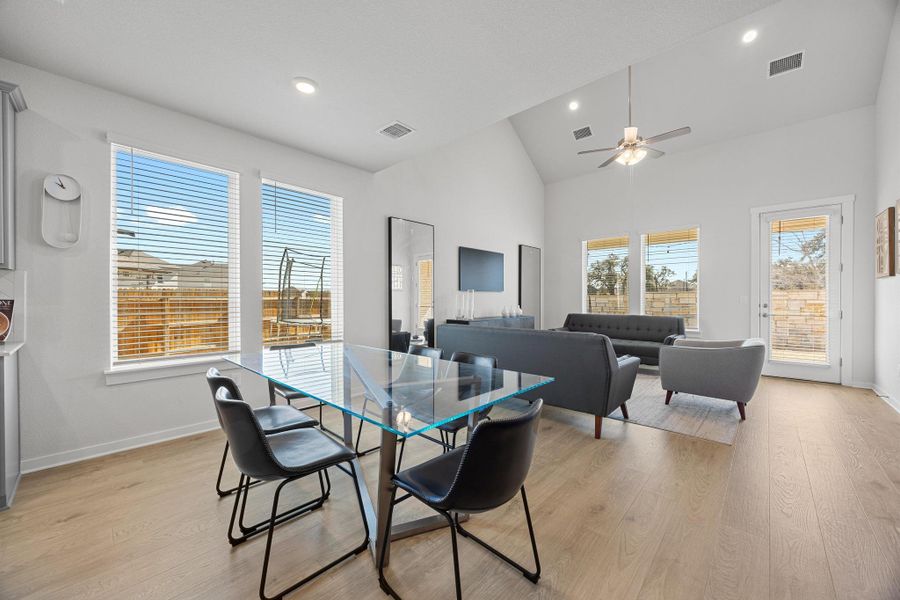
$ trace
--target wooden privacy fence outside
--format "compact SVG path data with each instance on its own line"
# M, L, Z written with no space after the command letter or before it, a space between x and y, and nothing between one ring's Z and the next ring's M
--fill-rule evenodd
M120 288L117 292L117 322L118 360L125 360L228 351L229 309L227 288ZM299 311L315 322L301 325L278 323L278 290L264 290L263 295L263 339L265 344L301 342L311 338L330 339L331 327L329 323L317 324L318 319L329 320L331 303L328 291L323 294L322 311L320 316L318 297L314 292L290 301L298 303Z

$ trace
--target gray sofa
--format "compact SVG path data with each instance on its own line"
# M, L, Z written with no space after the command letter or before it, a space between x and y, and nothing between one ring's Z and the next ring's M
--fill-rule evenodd
M582 333L488 327L469 325L443 324L438 327L437 341L445 356L451 356L455 352L469 352L497 357L499 368L554 377L555 382L521 396L527 399L543 398L546 404L595 415L595 437L600 438L603 418L619 408L628 419L626 402L631 396L640 361L634 357L617 357L607 336Z
M639 357L642 364L659 365L659 351L665 345L671 345L675 340L686 337L683 317L570 313L566 318L564 326L552 331L584 332L602 334L609 337L617 355L629 355Z
M745 406L753 397L759 381L766 354L765 342L761 339L753 338L746 340L734 340L720 341L680 339L675 341L674 345L663 348L660 353L660 383L667 392L665 403L669 404L673 393L681 392L733 401L737 403L741 419L746 419Z

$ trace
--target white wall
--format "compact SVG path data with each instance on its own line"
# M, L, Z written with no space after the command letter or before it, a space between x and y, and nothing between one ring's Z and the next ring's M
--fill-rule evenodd
M900 8L895 15L876 106L876 208L868 216L867 224L871 225L873 215L890 206L895 206L900 197ZM900 410L900 334L900 276L875 280L875 287L875 382L877 392L891 396L895 407Z
M476 292L476 315L499 315L503 307L518 305L518 244L526 244L543 248L543 207L544 187L511 124L504 120L464 139L375 173L373 199L365 218L374 224L368 236L358 241L376 250L384 248L377 243L377 236L386 228L385 217L394 216L435 224L435 316L438 323L454 316L458 283L458 246L467 246L504 253L505 283L504 292ZM359 275L367 286L378 290L387 261L385 248L381 253L372 252L371 269ZM370 298L375 315L386 313L386 297L381 294Z
M750 255L750 207L854 194L856 198L854 281L853 382L863 385L872 381L873 294L871 281L873 272L871 216L874 208L873 167L868 153L856 151L871 145L875 109L868 107L668 156L659 160L646 160L632 170L613 166L595 173L546 186L545 275L545 327L560 327L567 313L581 311L581 241L611 235L631 234L634 249L641 233L697 225L701 227L700 256L700 327L703 338L732 338L749 335ZM631 285L632 295L640 288L636 281Z
M241 176L242 347L247 351L261 346L259 171L291 183L344 197L345 329L348 341L383 346L387 338L387 297L386 215L398 215L435 223L438 242L438 267L441 313L446 315L450 284L455 280L455 244L484 245L507 252L507 287L513 291L515 243L541 244L543 189L508 122L478 133L475 141L454 145L380 175L375 195L373 174L130 98L0 59L0 79L20 84L30 109L18 116L17 155L17 229L18 268L29 272L29 317L27 342L20 357L23 468L30 470L208 428L216 425L208 390L201 374L107 386L103 372L109 365L109 267L110 157L106 134L112 132L159 151L238 171ZM73 249L61 251L41 242L39 224L40 182L47 173L65 173L78 178L84 189L83 239ZM491 230L508 212L515 215L498 239ZM492 221L470 218L489 203ZM246 376L243 382L261 396L262 384ZM503 298L513 304L512 291ZM454 208L439 205L454 200Z

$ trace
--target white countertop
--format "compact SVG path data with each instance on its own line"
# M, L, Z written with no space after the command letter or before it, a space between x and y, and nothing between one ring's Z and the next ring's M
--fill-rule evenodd
M0 342L0 357L9 356L14 354L24 346L24 342L7 341L5 342Z

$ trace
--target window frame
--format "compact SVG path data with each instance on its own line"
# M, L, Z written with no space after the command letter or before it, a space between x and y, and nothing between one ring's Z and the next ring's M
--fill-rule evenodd
M208 352L126 359L119 359L117 355L118 341L118 309L117 262L118 212L116 154L120 151L125 151L185 167L190 167L228 176L227 194L228 252L227 270L228 274L227 294L229 324L228 329L228 353L239 352L241 348L240 262L241 258L240 237L240 191L241 179L239 170L213 165L186 157L181 153L158 149L143 143L130 141L107 135L110 156L109 225L109 315L108 319L109 335L108 368L104 370L108 385L201 372L209 365L225 365L221 350Z
M259 265L260 269L259 290L259 299L262 304L264 288L262 276L265 268L263 250L264 239L263 196L263 186L268 185L279 186L295 192L328 200L330 204L331 216L331 227L332 287L339 290L336 295L332 289L330 296L330 305L332 337L322 343L340 342L344 340L344 271L343 248L343 211L344 197L337 195L312 189L293 183L291 179L260 171L258 180L259 202L259 224L260 244ZM271 346L266 344L264 332L264 316L261 308L259 315L260 319L259 334L263 349ZM339 217L335 228L335 213ZM341 267L335 270L337 263ZM339 335L335 335L335 331L339 331Z
M685 323L685 331L694 334L698 334L701 329L700 325L701 313L701 285L702 279L701 270L701 226L697 224L680 226L674 226L652 231L647 231L640 234L640 263L639 267L640 275L640 315L646 315L645 306L646 284L646 245L648 236L663 234L675 231L679 231L696 229L697 233L697 250L696 254L697 260L696 311L697 326L693 328L689 327Z

